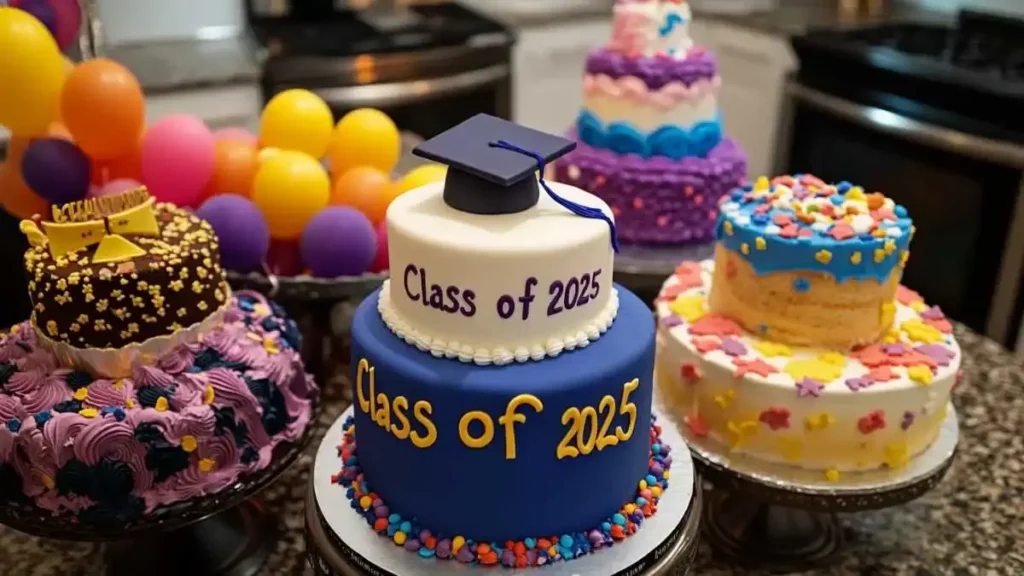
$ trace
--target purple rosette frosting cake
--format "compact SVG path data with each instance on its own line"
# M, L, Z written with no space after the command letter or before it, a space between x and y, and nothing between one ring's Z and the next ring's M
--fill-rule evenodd
M52 226L37 219L22 223L32 245L26 259L35 310L31 319L13 327L0 338L0 502L29 505L85 523L125 523L138 520L159 507L214 494L271 465L277 445L300 440L309 424L317 388L300 359L301 336L294 322L277 306L258 294L246 292L231 296L220 268L217 238L203 221L167 205L154 209L147 199L107 216L100 205L65 212L88 214L90 219ZM120 346L105 345L111 331L118 320L123 323ZM185 289L198 303L195 310L166 305L184 298ZM66 231L77 226L90 229L99 249L83 235ZM147 328L152 337L140 337L135 322L164 323ZM84 341L73 340L86 324L92 331ZM191 316L195 323L185 327L175 321ZM118 373L96 370L97 366L119 369ZM104 219L117 221L117 234ZM45 256L55 265L38 265ZM39 286L56 287L52 294ZM111 310L110 321L100 314Z
M725 137L716 98L721 82L713 53L693 46L687 31L691 13L687 2L650 0L620 0L615 8L612 41L591 53L587 58L584 82L584 105L570 134L578 143L578 149L555 165L554 178L590 191L607 202L615 213L619 239L625 242L648 244L686 244L712 241L719 199L746 178L746 156L736 142Z

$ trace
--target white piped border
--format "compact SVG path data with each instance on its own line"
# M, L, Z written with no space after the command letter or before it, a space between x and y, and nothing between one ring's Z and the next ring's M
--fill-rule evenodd
M515 362L539 361L547 357L555 357L563 352L585 347L600 337L612 324L617 314L619 305L617 289L613 289L607 304L594 318L581 328L562 338L550 337L542 344L500 346L492 349L475 347L470 344L433 337L409 325L393 307L390 297L390 280L384 282L378 298L377 308L386 326L398 337L413 346L438 358L456 359L466 363L472 362L482 366L489 365L503 365Z

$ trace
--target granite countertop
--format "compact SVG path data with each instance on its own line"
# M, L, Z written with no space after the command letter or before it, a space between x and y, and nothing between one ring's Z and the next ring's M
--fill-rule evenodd
M239 84L254 84L259 80L260 71L254 47L243 36L212 40L185 39L105 46L102 55L120 62L135 74L146 93L151 94L181 90L220 87Z
M814 573L835 575L942 574L1024 574L1024 555L1018 543L1024 540L1024 390L1024 363L991 341L957 325L956 334L964 352L964 382L953 395L960 419L961 437L957 459L947 478L931 493L914 502L892 509L847 515L843 519L847 545L834 567ZM71 544L40 540L0 527L0 573L22 576L90 576L103 574L104 566L97 558L98 547L86 544ZM303 537L303 499L316 442L264 497L269 511L277 516L282 537L262 573L275 576L312 574L305 564ZM320 436L343 409L343 383L335 382L325 388L324 412L317 425ZM715 560L703 542L694 574L717 576L761 573L734 568Z

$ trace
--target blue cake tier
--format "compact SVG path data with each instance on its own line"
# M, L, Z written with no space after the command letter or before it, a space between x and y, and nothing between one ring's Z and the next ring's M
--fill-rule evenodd
M655 341L655 326L649 309L634 295L619 285L620 310L611 328L590 346L537 362L488 367L428 356L391 334L376 310L378 293L371 294L358 308L352 326L353 395L356 400L355 423L359 433L359 461L368 485L393 508L438 532L483 541L518 540L543 534L560 535L594 526L635 496L638 483L648 472Z

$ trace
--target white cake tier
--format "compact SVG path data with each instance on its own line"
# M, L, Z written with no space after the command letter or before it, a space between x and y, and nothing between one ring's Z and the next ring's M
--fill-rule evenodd
M675 126L688 129L702 122L715 122L719 115L717 96L720 85L720 78L703 80L689 86L675 82L656 90L649 89L640 78L630 76L615 78L600 74L587 76L584 80L584 109L592 113L606 126L613 123L625 123L644 133L651 133L664 126Z
M613 254L609 226L605 221L577 216L553 201L542 188L538 205L519 213L499 215L474 215L451 208L443 201L443 183L435 183L403 194L392 203L387 212L388 239L391 279L380 293L378 308L390 329L409 343L433 354L480 364L502 364L539 359L589 344L607 330L616 315L619 303L612 284ZM611 209L597 197L567 184L547 183L559 195L572 202L600 209L611 218Z
M627 56L634 57L662 55L683 58L693 45L689 32L691 13L688 3L684 0L619 0L614 9L612 39L608 48Z

